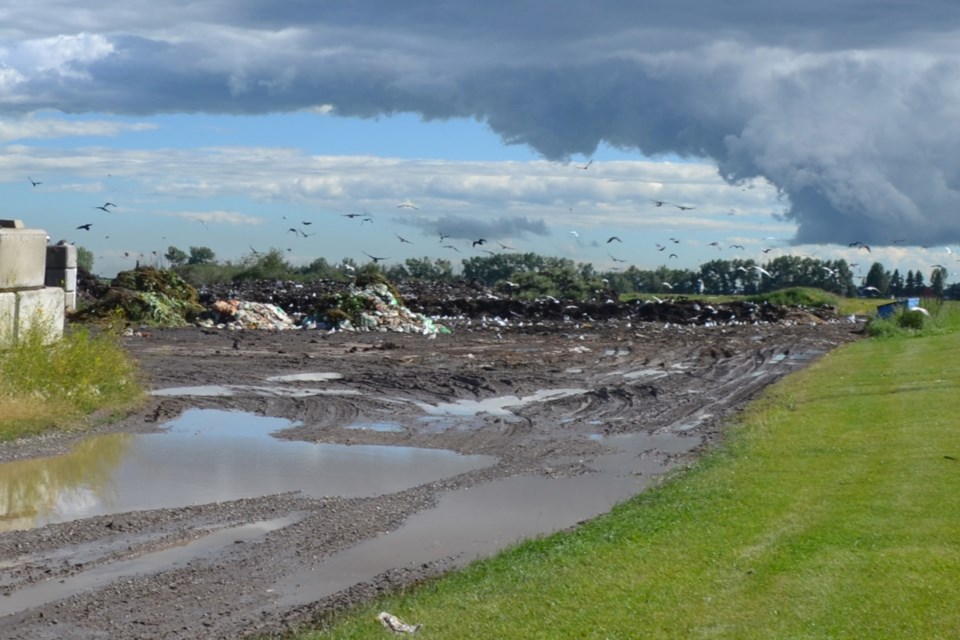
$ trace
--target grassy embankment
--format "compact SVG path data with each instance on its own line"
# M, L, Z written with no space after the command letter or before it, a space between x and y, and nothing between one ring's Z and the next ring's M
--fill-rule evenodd
M771 388L731 425L728 442L697 464L578 529L523 543L489 560L357 610L322 632L305 632L300 638L368 638L388 635L374 619L378 611L387 610L410 622L423 623L422 638L960 638L960 421L956 410L960 387L960 309L944 305L920 332L902 331L897 318L874 326L879 338L849 344Z
M110 332L102 332L94 335L84 328L75 328L68 331L63 340L49 345L44 343L41 332L34 332L22 338L14 348L0 349L0 440L8 440L39 433L52 428L74 428L101 417L106 418L134 407L142 399L143 391L138 379L135 366Z

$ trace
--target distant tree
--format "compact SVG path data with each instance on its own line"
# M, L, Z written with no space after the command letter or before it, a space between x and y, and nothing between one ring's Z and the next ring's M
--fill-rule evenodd
M882 264L878 262L874 262L869 271L864 282L865 286L874 287L884 296L889 295L889 286L890 282L889 277Z
M914 291L912 295L920 295L926 287L924 280L923 274L919 270L915 273L914 282Z
M916 287L916 283L913 271L912 270L908 270L903 289L902 294L905 295L912 295L914 292Z
M89 272L92 272L94 263L94 256L92 252L84 247L80 246L77 246L77 266Z
M171 245L164 256L174 267L183 265L187 262L190 256L182 250L176 247Z
M944 296L945 284L947 273L945 269L941 268L935 268L931 274L931 288L935 297L942 299Z
M205 247L194 247L192 245L189 249L190 254L187 263L192 265L203 264L208 264L214 262L215 258L215 254L212 249Z
M904 280L898 269L895 269L889 281L890 291L890 295L897 297L903 295L904 287Z

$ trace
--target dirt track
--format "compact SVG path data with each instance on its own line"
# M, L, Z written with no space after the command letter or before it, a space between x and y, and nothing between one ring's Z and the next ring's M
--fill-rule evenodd
M226 409L287 418L300 424L277 434L285 439L354 444L391 444L496 456L494 465L394 493L361 498L313 497L298 492L228 502L108 515L0 534L0 636L7 638L233 638L248 634L279 631L329 609L349 605L385 589L432 575L464 560L446 553L411 565L398 555L396 568L311 602L283 592L293 578L318 569L334 554L396 529L454 491L524 474L554 479L589 478L605 448L603 436L646 432L692 439L689 453L647 450L642 457L657 459L659 471L686 460L720 438L723 418L772 382L856 336L857 326L842 322L702 327L623 322L510 331L461 329L434 339L404 334L326 334L316 331L232 332L194 329L153 331L126 339L129 350L142 364L152 388L230 384L233 396L155 397L141 414L104 430L139 432L156 430L188 408ZM189 561L132 572L116 580L92 577L201 538L213 530L278 519L280 524L249 542L223 545ZM458 428L425 428L424 406L505 397L532 398L544 390L573 390L515 407L508 418L496 412L468 415ZM263 391L266 377L303 372L336 372L343 377L324 382L325 396ZM2 461L66 451L74 441L63 436L0 448ZM359 418L400 424L403 428L391 431L343 429ZM56 585L91 585L59 600L49 595ZM310 387L317 384L288 382L286 388ZM646 473L638 457L635 476Z

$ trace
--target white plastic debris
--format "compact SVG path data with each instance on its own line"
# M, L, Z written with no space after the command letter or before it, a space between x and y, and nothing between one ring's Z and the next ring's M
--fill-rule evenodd
M421 628L422 624L411 625L404 622L396 616L385 611L379 613L377 617L378 621L385 627L396 633L415 633Z

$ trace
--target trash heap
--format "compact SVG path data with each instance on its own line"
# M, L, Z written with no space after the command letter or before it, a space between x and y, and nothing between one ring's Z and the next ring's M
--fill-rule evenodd
M98 298L73 315L71 319L77 321L97 320L111 322L120 321L158 326L188 326L194 318L204 310L199 303L198 292L175 273L150 267L139 267L135 269L118 273L109 286L102 289Z
M370 282L361 287L352 287L347 291L326 296L320 299L312 312L301 321L301 327L329 330L354 331L404 332L430 335L441 333L450 333L449 329L435 322L427 316L410 310L405 306L397 293L386 282Z
M245 301L233 299L229 300L218 300L212 303L207 313L196 323L203 327L233 330L250 329L282 330L296 328L296 323L284 310L274 304Z

